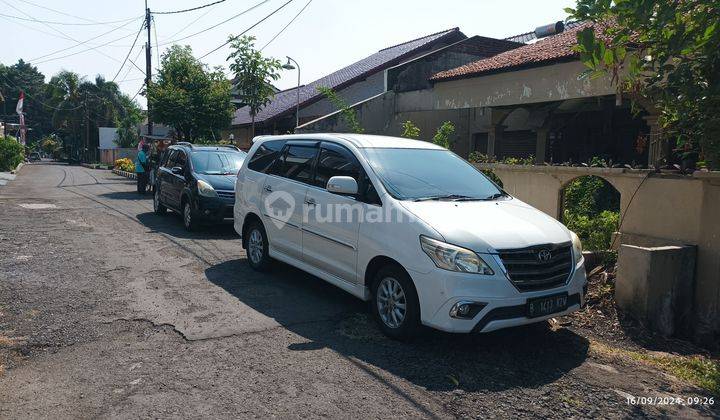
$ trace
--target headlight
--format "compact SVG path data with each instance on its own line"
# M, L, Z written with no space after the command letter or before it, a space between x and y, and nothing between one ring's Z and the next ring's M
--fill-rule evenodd
M208 183L202 180L198 180L197 183L198 191L200 195L207 197L216 197L218 196L216 192L212 186Z
M420 236L421 247L426 254L430 257L437 267L445 270L490 275L494 274L493 270L487 265L485 261L474 252L470 250L449 244L423 236Z
M572 244L573 248L573 253L575 257L575 263L579 262L582 257L582 246L581 242L579 238L575 233L571 231Z

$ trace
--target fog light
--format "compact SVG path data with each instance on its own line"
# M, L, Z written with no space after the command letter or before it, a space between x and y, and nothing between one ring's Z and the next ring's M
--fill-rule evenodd
M452 318L467 319L472 319L488 304L481 302L461 301L454 304L450 310L449 314Z

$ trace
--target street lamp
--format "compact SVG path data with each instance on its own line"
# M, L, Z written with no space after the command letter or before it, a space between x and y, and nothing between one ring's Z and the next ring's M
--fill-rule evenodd
M292 59L291 57L287 56L288 62L281 67L287 70L292 70L297 69L298 73L298 79L296 91L296 130L299 125L299 116L300 94L300 67L296 60Z

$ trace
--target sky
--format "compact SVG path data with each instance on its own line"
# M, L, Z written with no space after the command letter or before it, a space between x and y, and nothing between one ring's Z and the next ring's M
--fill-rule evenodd
M566 18L563 8L575 5L572 0L309 0L292 0L288 4L247 33L257 38L256 47L263 47L296 16L295 20L263 50L263 54L283 60L289 55L300 64L302 84L310 82L387 47L457 26L467 36L479 35L500 38L531 31L538 26ZM92 80L97 74L118 82L122 91L133 97L142 88L146 56L142 48L148 37L142 30L135 46L131 47L140 29L144 15L145 0L0 0L0 21L5 35L0 57L1 64L12 65L20 58L36 66L48 79L62 69L74 71ZM157 68L160 55L173 43L191 46L196 57L202 56L223 44L231 34L239 34L285 4L288 0L224 0L215 5L190 12L171 14L154 14L152 38L153 72ZM152 12L175 11L209 4L218 0L146 0ZM226 60L229 49L225 46L201 59L210 67L223 66L227 72ZM276 84L282 90L297 85L297 70L283 70ZM136 99L144 108L146 100L139 94ZM126 56L130 59L121 67Z

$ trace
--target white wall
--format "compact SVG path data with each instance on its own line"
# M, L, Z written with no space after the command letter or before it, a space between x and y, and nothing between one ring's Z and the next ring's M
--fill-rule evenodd
M99 135L99 149L115 149L120 147L114 142L118 139L117 133L117 129L113 127L98 127Z

